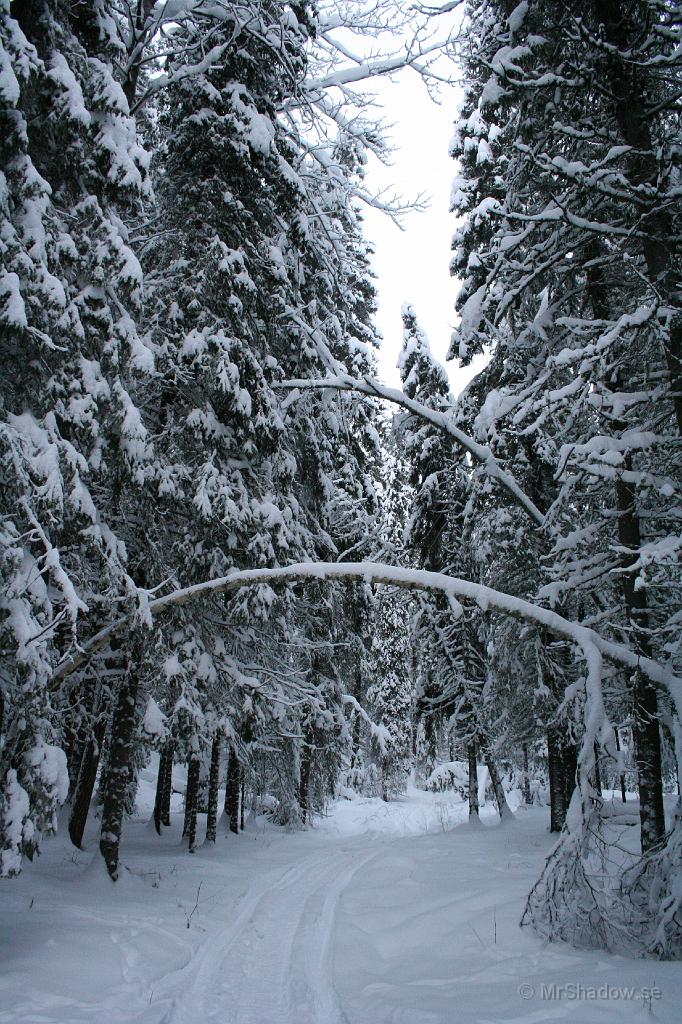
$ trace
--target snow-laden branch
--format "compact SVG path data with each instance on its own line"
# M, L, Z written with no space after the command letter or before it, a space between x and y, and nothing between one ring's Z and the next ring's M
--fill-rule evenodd
M433 409L406 396L402 391L389 387L370 377L358 379L343 375L318 379L292 379L278 383L276 387L293 391L329 389L358 392L370 396L383 399L399 406L427 421L446 433L480 465L484 468L487 475L498 482L537 525L543 528L547 526L545 516L521 487L512 474L504 470L489 447L478 442L455 425L450 415Z
M589 666L601 655L630 671L639 671L669 692L682 716L682 679L655 660L639 656L623 645L607 640L590 628L571 621L551 610L483 585L441 573L393 566L370 561L353 563L319 562L302 562L283 567L245 570L184 588L148 602L144 611L148 621L171 609L208 596L235 592L250 586L267 585L288 585L306 581L363 581L367 584L383 584L405 589L440 593L446 595L454 605L459 598L475 602L483 610L492 609L544 628L555 635L567 639L581 648ZM93 636L75 656L59 664L52 680L57 684L80 667L93 655L135 622L135 612L117 620Z

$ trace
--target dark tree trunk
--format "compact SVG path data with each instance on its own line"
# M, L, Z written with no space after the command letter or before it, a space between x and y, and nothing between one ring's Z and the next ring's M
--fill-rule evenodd
M524 802L528 807L531 803L531 791L530 786L529 763L528 744L523 742L522 747L524 771L523 784L523 792Z
M229 820L229 830L237 835L239 829L239 763L233 746L230 746L228 759L225 800L225 813Z
M637 768L640 805L640 828L642 854L657 845L665 835L662 780L661 749L656 685L637 670L632 685L633 707L633 736ZM615 493L619 542L623 550L621 579L626 616L632 627L632 643L638 653L646 657L652 654L648 638L647 590L635 588L635 574L628 569L637 560L641 546L641 536L635 484L623 478L633 470L632 454L626 451L623 461L623 477L615 480ZM600 269L591 269L587 275L588 289L593 309L598 317L607 318L609 311L604 280ZM610 11L614 8L613 0L604 0L602 6ZM624 430L628 424L622 423Z
M309 806L309 790L312 756L312 749L307 737L303 740L300 756L299 793L299 804L302 822L305 823L310 819Z
M97 775L101 749L105 732L105 719L101 716L95 726L93 735L83 751L80 769L73 797L68 829L72 843L78 848L82 848L82 842Z
M170 811L172 792L172 775L174 759L174 751L175 747L173 739L168 741L169 755L165 764L165 769L164 773L160 807L160 821L163 826L169 827L171 823L170 815Z
M221 747L221 740L220 735L217 731L214 736L212 745L209 778L207 813L206 842L216 843L217 834L217 816Z
M636 22L620 0L594 0L596 14L604 28L606 41L611 44L607 58L607 73L612 95L614 114L624 140L632 149L626 156L627 172L634 188L648 186L652 196L649 209L640 209L639 223L647 228L642 237L642 251L649 276L669 307L676 311L671 320L669 340L665 353L678 431L682 437L682 315L679 311L679 250L671 213L673 207L660 201L658 194L659 169L647 106L647 89L653 84L634 60L629 60L621 55L630 49L632 40L642 32L642 23L635 13Z
M547 734L548 760L548 770L550 797L550 832L561 832L565 821L567 807L565 797L564 764L559 730L555 727L549 727Z
M133 744L139 717L138 697L139 693L139 684L137 663L138 645L133 644L127 669L118 691L112 719L106 779L104 780L100 843L100 851L103 857L109 874L114 882L118 877L119 867L119 852Z
M595 761L594 774L594 786L600 797L602 794L602 787L600 765L600 752L598 744L595 741L594 748L594 757Z
M569 740L564 738L562 746L562 763L563 779L564 801L565 813L567 813L577 782L577 767L578 749L576 745Z
M494 759L490 753L486 752L485 759L489 774L501 822L513 818L513 814L507 802L506 797L499 773Z
M240 830L243 831L245 826L245 816L246 794L246 778L244 766L241 766L240 771Z
M173 745L172 741L167 741L164 745L160 754L153 818L156 830L159 835L161 834L161 826L171 823L165 820L170 814L164 815L165 803L165 795L168 776L172 775L173 753Z
M625 775L622 771L620 774L620 782L622 802L625 803L627 798L625 779ZM615 735L615 742L616 748L620 753L621 747L618 728L616 727L614 731Z
M468 795L469 821L480 819L479 818L478 783L477 762L477 746L474 740L468 744Z
M135 29L131 34L131 42L128 49L129 66L126 77L123 81L123 90L131 110L136 100L137 88L141 66L142 48L137 41L142 39L144 26L154 6L155 0L137 0L135 18L134 17Z
M660 734L656 685L637 670L633 682L633 736L636 755L640 804L641 848L643 853L657 845L665 836ZM620 543L626 550L625 569L632 558L636 559L641 545L640 527L635 504L636 498L634 486L623 479L615 481L618 512L618 531ZM625 571L621 577L628 620L634 626L633 639L638 651L647 658L652 655L646 630L648 625L646 590L635 588L635 579L632 573ZM631 456L627 454L624 466L626 471L632 468Z
M197 814L201 763L199 758L194 756L188 761L183 832L183 837L187 837L189 853L194 853L196 848L196 836Z

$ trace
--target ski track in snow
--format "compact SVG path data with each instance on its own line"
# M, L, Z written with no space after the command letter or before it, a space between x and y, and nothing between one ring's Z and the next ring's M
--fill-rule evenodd
M0 922L0 1024L348 1024L536 1024L557 1021L579 1024L638 1024L641 1020L677 1024L682 996L681 965L635 961L560 945L548 946L517 926L525 898L553 841L547 832L546 808L520 813L512 824L498 828L490 811L481 828L449 827L465 818L465 809L454 797L414 792L388 806L377 800L342 801L312 830L290 834L260 821L238 837L220 832L217 844L189 856L179 842L181 814L161 839L142 821L129 824L123 856L130 869L114 888L102 872L92 841L88 852L75 855L63 835L47 843L44 855L17 880L4 883ZM659 986L662 997L648 1005L642 998L577 1000L542 997L540 986L569 984ZM519 994L523 983L534 990L531 999Z

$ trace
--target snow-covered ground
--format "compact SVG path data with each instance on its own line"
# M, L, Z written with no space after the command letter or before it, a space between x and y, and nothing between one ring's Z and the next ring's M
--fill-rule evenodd
M528 1024L563 1020L585 1024L652 1020L679 1023L682 1003L682 967L546 945L518 924L525 898L550 844L546 809L521 810L513 823L500 828L491 809L484 809L482 828L469 829L464 805L451 795L415 791L388 805L374 799L340 800L313 829L291 834L257 819L238 838L221 831L218 843L191 856L180 845L181 816L160 840L147 823L151 787L143 785L140 819L127 827L123 858L129 870L115 887L103 873L93 839L87 852L75 852L63 835L48 843L42 857L17 880L3 882L0 927L0 1021L25 1024L379 1024L475 1024L501 1021Z

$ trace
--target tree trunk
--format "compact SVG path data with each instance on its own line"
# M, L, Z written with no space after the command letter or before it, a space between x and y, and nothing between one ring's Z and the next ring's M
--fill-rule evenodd
M117 881L119 870L119 850L134 737L140 715L138 706L139 684L137 664L139 647L133 643L126 672L118 691L112 719L107 773L103 789L104 793L101 824L100 851L112 880Z
M303 741L300 758L299 793L299 803L302 823L306 823L310 818L308 800L311 766L312 756L310 743L306 740Z
M245 826L245 816L246 794L246 774L243 764L240 769L240 830L243 831Z
M594 786L600 797L602 794L602 787L600 765L600 752L598 744L595 741L594 748L594 757L595 761L594 774Z
M487 751L484 758L488 769L501 823L507 820L513 819L513 814L507 802L503 786L497 768L496 764L491 754Z
M183 837L187 837L189 853L194 853L196 848L196 836L197 814L201 763L197 756L191 756L188 762L183 831Z
M656 686L637 670L633 683L633 736L636 756L640 805L641 847L643 853L657 845L665 836L662 778L661 749ZM626 549L624 568L637 556L641 546L639 519L635 510L635 487L620 478L615 484L618 512L618 532L620 543ZM652 656L647 633L648 620L646 590L635 588L635 576L626 570L621 576L627 616L633 628L633 640L638 651L647 658ZM627 454L623 465L626 471L632 468L631 456Z
M648 275L668 306L676 311L671 319L668 345L665 352L678 431L682 437L682 315L679 311L679 252L676 248L676 234L671 215L672 205L661 203L658 193L659 169L647 106L647 84L643 77L644 73L635 60L629 60L621 55L631 49L632 39L643 31L640 21L633 23L620 0L595 0L596 13L604 28L606 41L611 44L607 57L608 78L612 94L615 117L624 140L633 149L626 155L627 172L633 187L649 186L653 196L650 208L641 211L639 223L647 226L642 241L642 253L647 266Z
M576 745L565 737L561 747L564 800L565 813L567 813L577 782L577 769L578 749Z
M524 771L523 784L523 794L525 806L530 806L532 801L531 795L529 769L529 760L528 747L527 743L523 743L522 747Z
M548 770L550 797L550 832L561 832L565 822L566 813L564 767L560 737L560 730L556 727L550 727L547 732L548 764Z
M168 742L169 755L165 765L165 769L162 788L160 807L160 821L163 826L169 827L171 823L170 815L170 811L172 792L172 775L174 759L174 742L171 738Z
M636 670L632 687L633 705L633 736L638 776L640 811L641 851L645 853L660 842L665 834L662 782L661 750L656 686L640 672ZM638 653L646 657L652 657L648 636L647 596L645 589L635 587L636 576L628 569L637 560L641 547L641 535L635 485L624 477L633 471L632 453L626 452L623 459L622 476L615 481L618 539L624 552L621 558L621 582L626 616L632 628L632 643ZM607 318L609 311L604 280L600 269L591 269L586 277L593 310L598 317ZM602 5L610 10L613 6L612 0L606 0ZM618 381L614 381L614 387L620 387ZM628 426L622 422L621 430Z
M82 842L97 775L101 749L105 732L105 719L101 716L95 725L93 735L84 750L73 799L68 828L71 841L77 848L82 849Z
M625 775L622 771L620 774L620 782L622 802L625 803L627 798L625 779ZM621 748L618 726L614 729L615 739L615 745L618 752L620 752Z
M471 741L468 746L468 796L469 818L470 822L479 820L478 782L477 763L477 746L475 741Z
M217 816L221 747L221 740L220 733L216 732L213 739L211 754L208 794L206 842L215 843L217 835Z
M173 752L173 745L172 741L168 741L163 745L159 761L153 818L155 827L158 834L161 835L161 826L168 824L164 819L164 800L168 774L172 774Z
M237 835L239 828L239 762L232 744L229 749L226 784L225 803L224 807L225 813L229 820L229 830Z

